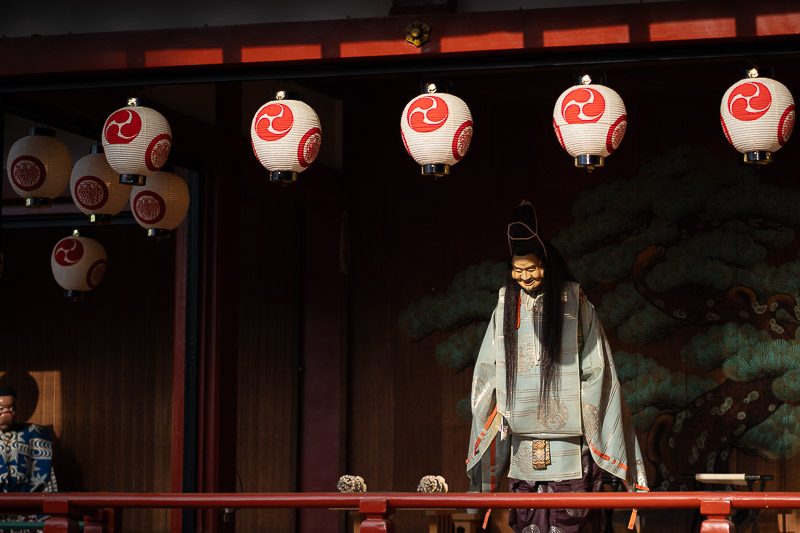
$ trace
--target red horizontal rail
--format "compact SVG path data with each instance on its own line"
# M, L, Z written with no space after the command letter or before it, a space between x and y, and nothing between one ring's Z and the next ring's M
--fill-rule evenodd
M770 508L791 509L800 508L800 492L677 492L621 493L521 494L502 493L494 494L460 493L434 494L410 493L165 493L64 493L0 494L0 510L38 511L46 507L67 505L70 509L115 508L315 508L359 509L362 503L383 502L390 509L542 508L564 508L568 499L568 507L585 508L648 509L699 508L710 503L724 502L732 508L745 508L749 509Z

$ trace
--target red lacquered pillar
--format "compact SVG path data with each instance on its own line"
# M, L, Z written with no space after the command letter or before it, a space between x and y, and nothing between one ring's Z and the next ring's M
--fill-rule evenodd
M729 519L731 511L731 504L729 500L709 500L707 501L701 501L700 509L700 513L707 517L701 524L700 533L735 533L735 527Z
M394 523L388 518L393 510L389 507L387 499L361 499L359 506L359 512L365 516L365 519L361 522L360 533L395 533Z

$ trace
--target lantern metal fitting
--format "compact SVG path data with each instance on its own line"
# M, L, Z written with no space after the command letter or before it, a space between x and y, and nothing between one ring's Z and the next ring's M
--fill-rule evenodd
M418 21L414 21L413 23L408 25L406 29L406 41L418 48L429 41L430 37L430 31L431 29L429 24Z

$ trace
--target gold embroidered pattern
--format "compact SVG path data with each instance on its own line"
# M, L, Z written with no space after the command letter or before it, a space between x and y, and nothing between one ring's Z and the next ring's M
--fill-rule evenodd
M547 468L551 463L550 448L550 444L548 440L539 439L535 439L531 441L532 451L532 465L535 470L542 470Z
M554 430L559 430L565 427L570 417L569 409L566 404L555 398L547 399L546 409L544 405L540 404L537 414L538 421L546 428Z

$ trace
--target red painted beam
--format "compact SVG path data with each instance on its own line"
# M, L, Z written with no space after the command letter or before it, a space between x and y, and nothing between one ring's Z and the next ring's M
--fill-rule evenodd
M210 65L254 65L394 57L439 57L450 54L508 51L541 51L554 48L595 47L689 41L753 40L765 37L800 35L800 9L794 0L766 0L759 2L725 1L693 3L689 10L684 2L671 2L474 13L433 13L366 19L243 25L232 27L213 27L0 39L0 77L63 72L104 71ZM431 25L431 41L418 49L405 41L406 26L418 18Z
M724 513L726 509L800 508L800 492L729 492L725 493L695 492L603 493L538 494L533 498L525 494L503 493L487 494L465 493L429 494L415 493L178 493L99 493L21 493L0 495L0 508L27 511L42 509L45 504L66 511L107 508L199 508L216 509L228 507L243 508L307 508L360 509L363 502L370 512L380 514L392 510L415 509L516 508L563 508L568 498L570 507L623 509L628 508L648 509L697 508L715 514Z

